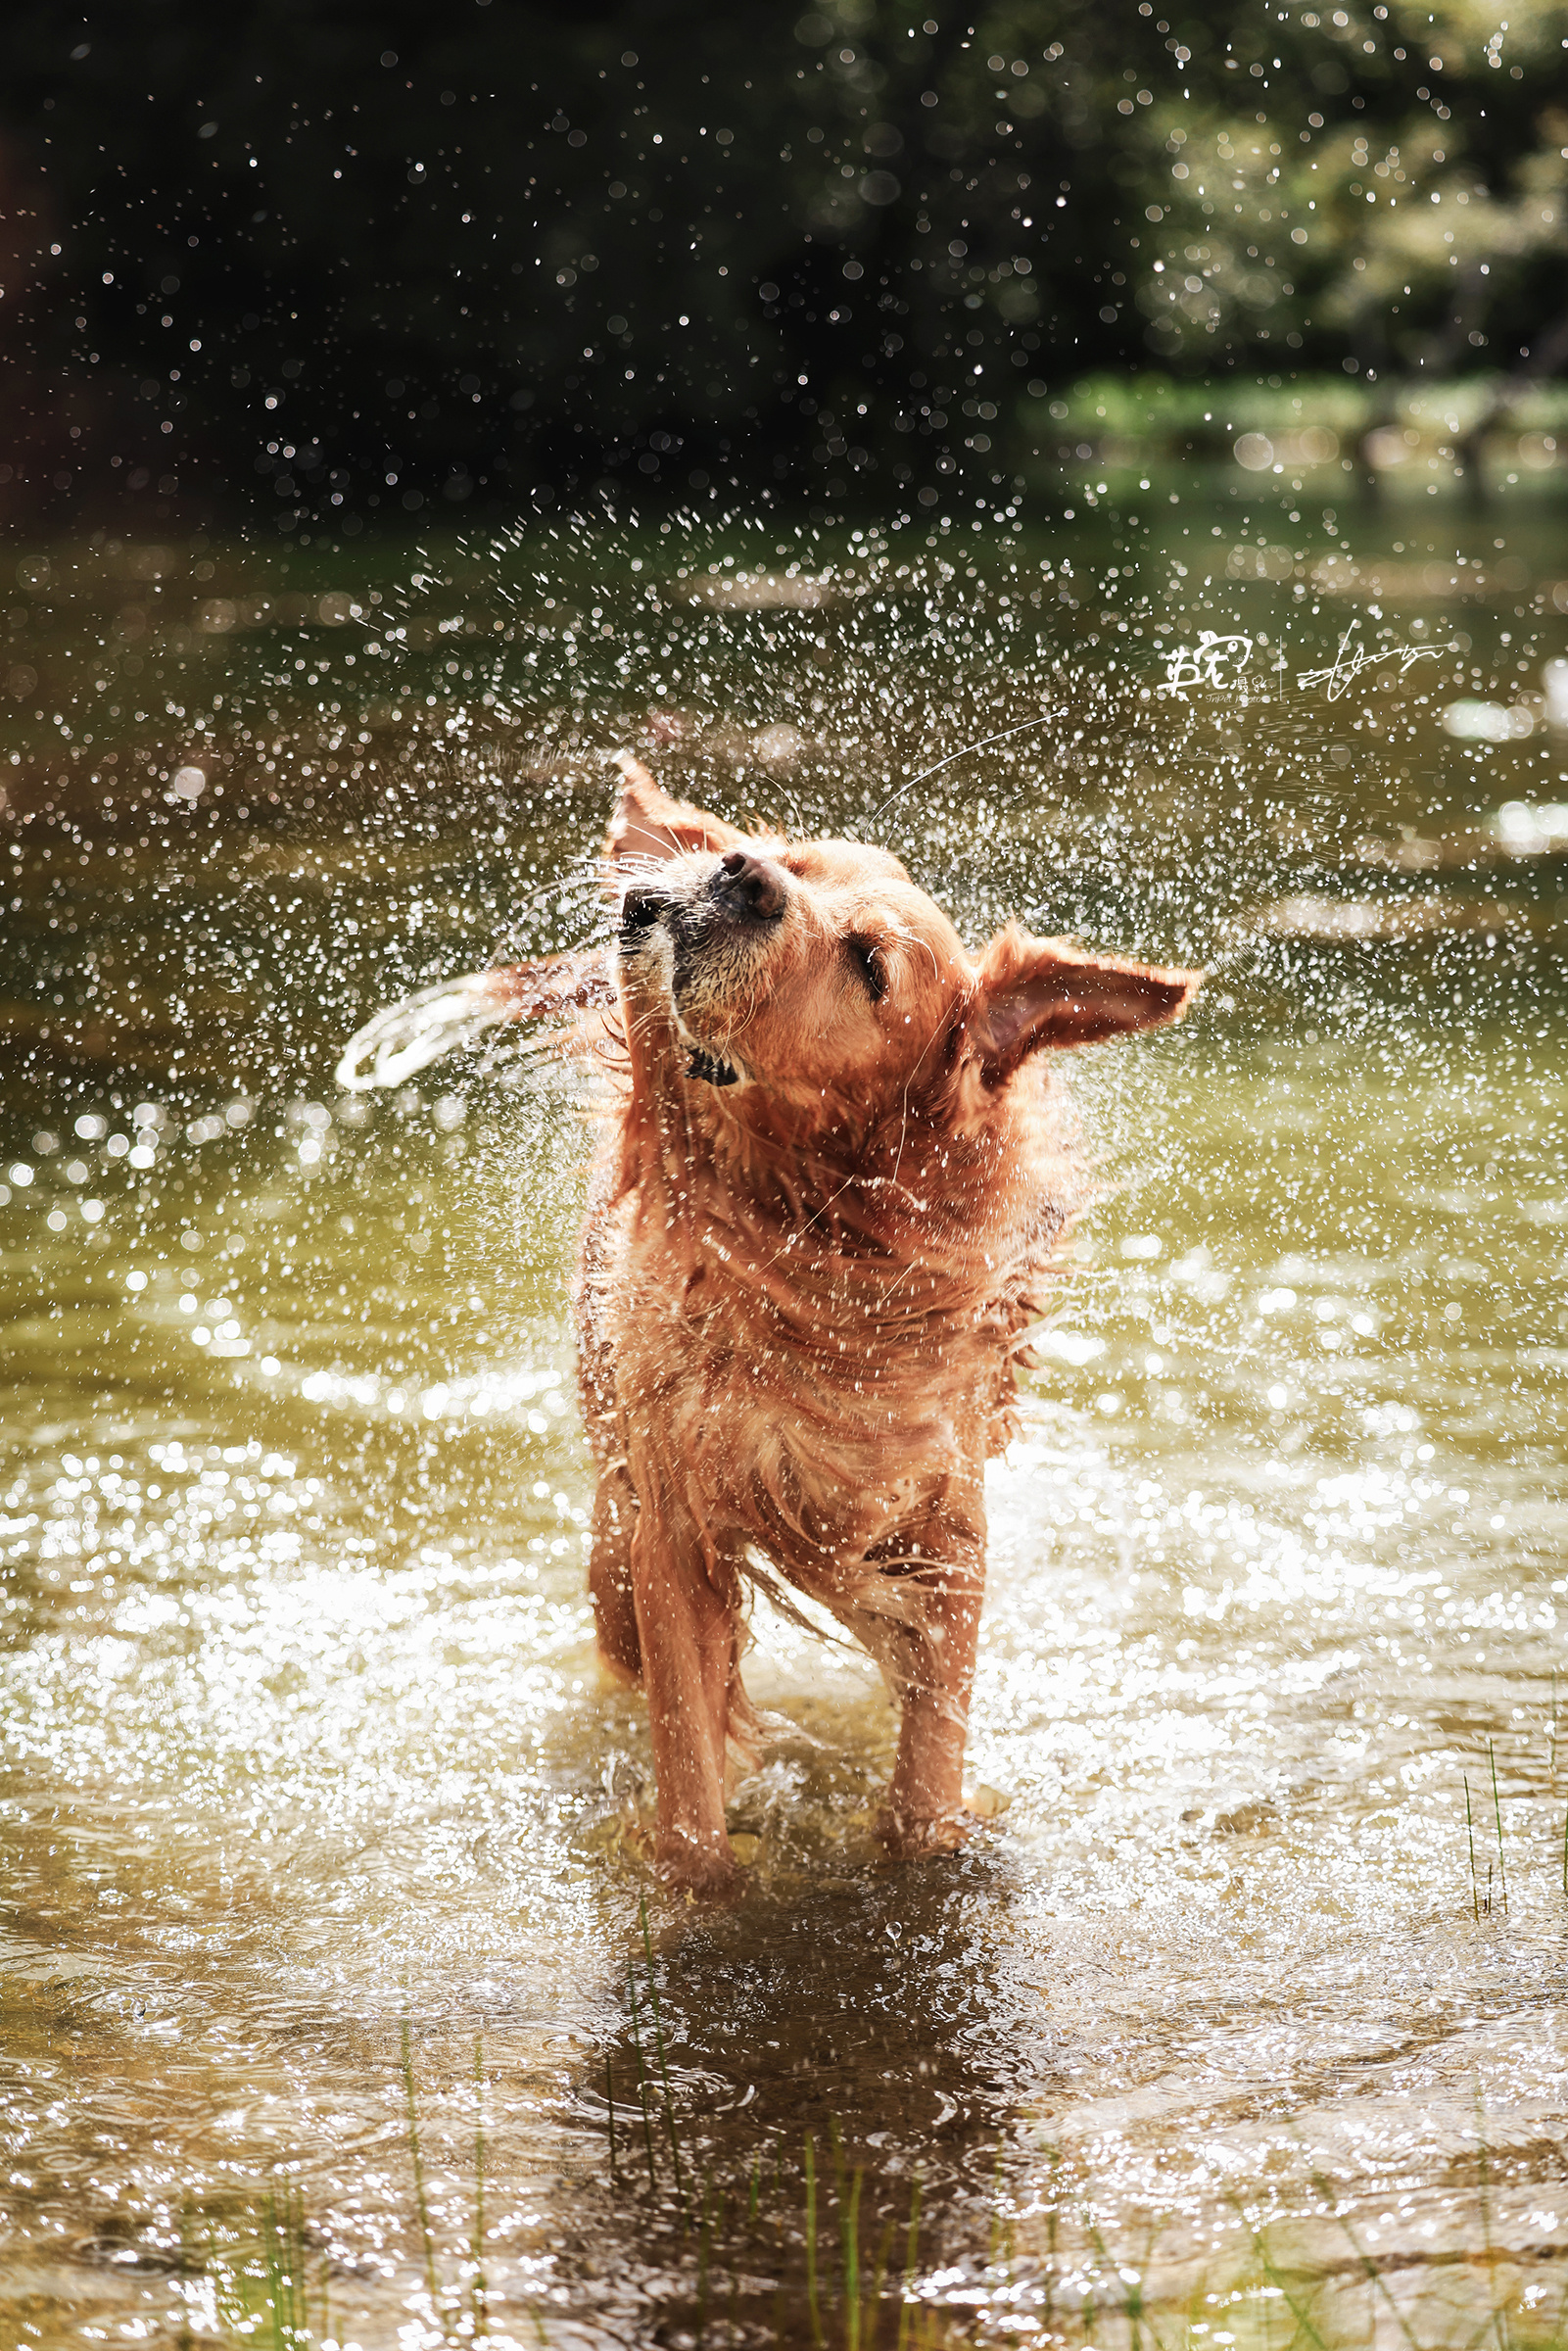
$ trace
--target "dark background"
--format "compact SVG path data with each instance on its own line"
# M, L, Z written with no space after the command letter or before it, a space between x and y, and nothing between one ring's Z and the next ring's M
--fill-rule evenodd
M889 504L955 474L998 481L1040 450L1048 396L1097 370L1305 382L1340 370L1387 381L1487 370L1499 394L1568 363L1568 8L1514 2L1505 36L1473 9L1022 3L975 14L851 0L814 7L534 6L527 0L451 0L449 6L148 0L72 15L36 0L11 8L0 135L4 277L0 516L27 529L147 513L327 515L347 528L404 510L821 492Z

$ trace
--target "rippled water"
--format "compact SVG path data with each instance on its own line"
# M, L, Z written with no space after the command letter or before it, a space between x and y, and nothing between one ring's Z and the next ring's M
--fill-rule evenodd
M4 2340L439 2342L872 2341L844 2277L903 2340L1404 2341L1548 2338L1568 2290L1568 1760L1556 1741L1564 1559L1563 828L1517 810L1568 800L1568 743L1540 705L1541 664L1568 648L1550 515L1296 524L1256 497L1137 511L1132 491L1069 533L554 535L371 559L85 546L24 564L31 685L12 689L4 1262ZM760 1612L750 1679L777 1736L734 1815L754 1855L745 1899L719 1914L673 1903L644 1873L634 1829L649 1757L639 1706L596 1688L583 1582L589 1468L576 1415L563 1295L587 1140L569 1092L504 1055L361 1107L330 1082L341 1040L379 1002L515 944L584 936L581 903L533 892L592 849L609 798L605 750L637 740L667 781L725 809L852 825L916 767L1044 711L1049 721L903 797L882 830L974 936L1012 907L1040 927L1212 967L1200 1013L1165 1040L1083 1059L1076 1073L1105 1177L1012 1455L992 1471L993 1558L971 1760L1008 1809L962 1859L895 1870L868 1834L893 1723L863 1664ZM1245 676L1166 693L1167 659L1206 629L1255 640ZM1354 621L1355 643L1450 648L1303 689ZM1495 744L1443 731L1458 698L1524 712Z

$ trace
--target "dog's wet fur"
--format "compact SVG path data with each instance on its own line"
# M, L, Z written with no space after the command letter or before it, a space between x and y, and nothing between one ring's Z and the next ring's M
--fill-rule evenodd
M909 1856L956 1846L972 1827L961 1780L985 1563L984 1464L1015 1429L1017 1371L1030 1323L1046 1309L1071 1221L1088 1196L1057 1053L1178 1020L1200 976L1084 952L1008 925L976 957L894 857L863 843L748 834L669 795L626 756L603 870L617 924L613 959L601 970L580 955L494 974L493 989L522 1017L573 1012L576 1040L605 1063L612 1103L595 1160L574 1293L583 1398L597 1475L590 1576L600 1655L608 1672L647 1695L657 1793L656 1866L671 1884L722 1894L739 1881L724 1819L727 1788L756 1762L760 1728L740 1678L749 1585L816 1600L875 1656L902 1712L897 1760L878 1830L890 1851Z

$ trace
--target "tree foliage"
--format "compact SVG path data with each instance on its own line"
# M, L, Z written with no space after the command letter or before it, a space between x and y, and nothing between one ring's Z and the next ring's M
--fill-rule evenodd
M1504 29L1485 0L1350 7L1011 0L965 15L866 0L722 11L681 0L356 5L354 0L246 0L222 13L180 0L118 0L77 21L26 0L13 14L3 159L16 248L6 423L35 471L65 461L74 488L136 471L355 511L374 501L731 477L753 486L876 472L900 485L1022 461L1039 402L1087 370L1559 371L1568 360L1568 4L1515 0Z

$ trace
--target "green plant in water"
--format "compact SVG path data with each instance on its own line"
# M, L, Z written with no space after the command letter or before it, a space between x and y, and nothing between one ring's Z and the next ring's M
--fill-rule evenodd
M903 2292L897 2340L897 2351L905 2351L909 2340L911 2321L915 2308L913 2289L917 2270L920 2233L922 2183L918 2173L912 2184L911 2206L906 2242Z
M1472 2085L1477 2126L1478 2168L1477 2184L1489 2292L1494 2295L1491 2315L1492 2328L1497 2337L1498 2351L1509 2351L1505 2317L1494 2297L1495 2258L1492 2228L1490 2161L1479 2078L1473 2076Z
M306 2234L303 2193L294 2183L267 2190L261 2208L257 2267L240 2265L210 2251L207 2266L213 2278L218 2318L229 2331L267 2351L309 2351L327 2337L329 2324L325 2260L320 2265L318 2308L312 2320L309 2269L310 2251ZM181 2275L186 2274L187 2248L182 2225ZM182 2345L191 2339L187 2310L181 2336Z
M868 2316L863 2351L875 2351L889 2254L893 2238L894 2223L890 2218L884 2227L877 2251L868 2300Z
M640 1906L642 1937L647 1968L648 1993L654 2021L655 2039L664 2102L664 2117L670 2145L679 2204L684 2218L686 2211L686 2197L678 2136L663 2036L645 1896L642 1895Z
M1309 2306L1303 2298L1300 2279L1281 2271L1272 2260L1263 2234L1247 2217L1235 2199L1230 2199L1248 2231L1259 2274L1272 2292L1283 2301L1295 2324L1291 2346L1304 2343L1312 2351L1331 2351L1314 2320Z
M1503 1909L1506 1917L1509 1907L1498 1787L1494 1744L1489 1739L1489 1756L1495 1806L1498 1868Z
M421 2235L426 2282L434 2316L445 2326L445 2302L436 2266L434 2242L424 2183L411 2048L409 2020L405 2015L402 2021L402 2062L406 2100L408 2136L412 2168L415 2202Z
M808 2309L814 2345L822 2346L824 2339L819 2305L817 2276L817 2225L816 2145L814 2137L807 2135L805 2142L806 2206L805 2242Z
M306 2342L311 2333L303 2197L300 2187L291 2183L269 2195L263 2214L264 2243L267 2280L278 2351ZM323 2264L323 2304L320 2332L326 2333L325 2284Z
M992 2190L988 2253L989 2266L1003 2270L1004 2274L1010 2271L1013 2259L1013 2227L1004 2189L1004 2143L1002 2135L998 2134Z
M1548 1785L1555 1787L1558 1735L1558 1715L1555 1671L1550 1673L1550 1712L1548 1746Z
M187 2197L181 2207L177 2276L182 2282L191 2278L199 2266L192 2262L192 2205ZM194 2351L194 2337L191 2331L189 2303L182 2293L177 2351Z
M425 2283L434 2322L449 2341L456 2339L462 2319L463 2289L449 2290L444 2280L426 2190L409 2020L402 2019L402 2064L416 2212L420 2231ZM474 2199L470 2238L469 2339L480 2340L490 2336L490 2294L485 2263L485 2211L484 2051L482 2035L474 2040ZM537 2331L541 2324L537 2312L529 2310Z
M698 2341L702 2341L705 2335L712 2242L712 2199L711 2179L704 2174L698 2231L698 2262L696 2332Z
M853 2174L848 2199L840 2198L840 2231L842 2250L846 2351L860 2351L861 2331L859 2211L864 2173L858 2167Z
M473 2265L472 2297L475 2339L489 2334L488 2292L484 2262L484 2091L483 2036L475 2036L475 2191L472 2241Z
M648 2100L646 2070L642 2055L639 2010L634 1971L629 1961L628 1971L630 2010L637 2068L638 2087L650 2188L656 2183L656 2170Z

